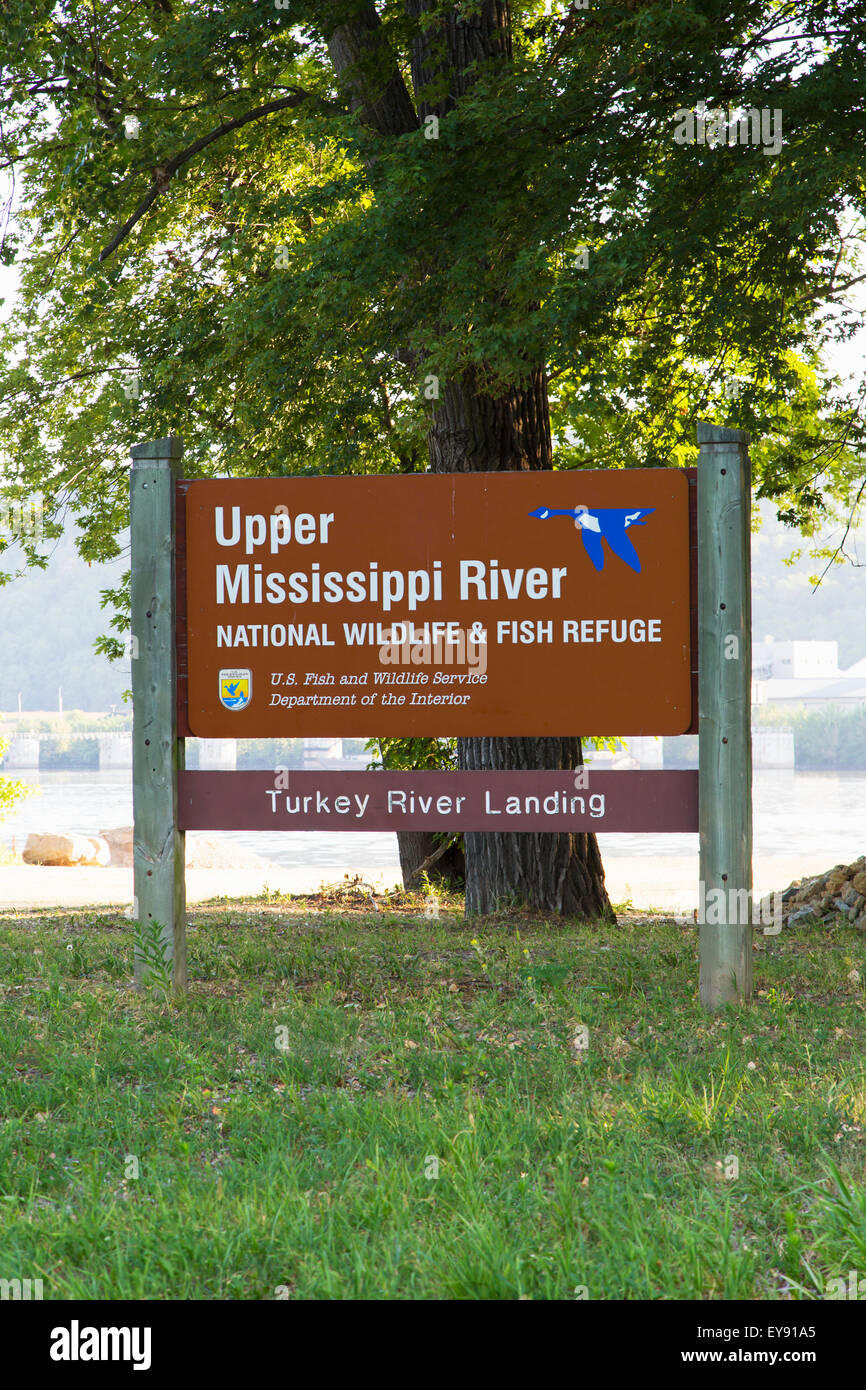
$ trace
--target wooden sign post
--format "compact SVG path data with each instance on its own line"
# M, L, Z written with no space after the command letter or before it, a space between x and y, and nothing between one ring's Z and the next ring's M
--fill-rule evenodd
M153 941L157 953L170 968L175 993L186 988L185 836L178 819L178 775L184 764L184 742L177 737L175 518L176 481L181 477L182 441L173 436L133 448L130 482L132 676L133 705L134 917L140 925L140 942ZM135 975L139 986L149 977L154 964L154 955L136 946Z
M700 904L700 993L702 1005L711 1010L752 996L752 889L751 632L750 535L751 503L748 433L699 422L698 505L699 710Z
M181 480L182 443L176 436L134 448L131 476L133 739L136 979L143 983L160 960L170 966L175 992L186 987L184 837L186 829L463 830L700 832L700 1000L711 1010L751 992L750 495L747 434L699 423L696 572L692 470L654 469L444 476ZM665 770L630 773L508 772L292 773L289 790L268 773L184 772L184 737L266 737L349 734L542 736L572 726L620 736L693 732L699 707L699 773ZM695 674L696 616L699 629L699 671Z

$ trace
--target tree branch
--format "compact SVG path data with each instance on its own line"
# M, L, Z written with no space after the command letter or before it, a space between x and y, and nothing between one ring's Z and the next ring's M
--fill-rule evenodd
M829 282L818 290L800 297L796 303L801 304L807 304L822 300L828 303L835 296L856 285L866 280L866 273L848 279L837 284L834 283L835 272L838 265L838 258Z
M417 878L423 874L436 863L457 840L457 834L455 833L446 839L418 866L412 872L408 877L406 884L406 888Z
M108 244L99 254L98 261L103 262L117 249L156 200L165 190L169 181L180 168L202 150L225 135L251 122L283 109L296 106L309 99L311 94L297 89L290 96L271 102L224 123L176 154L164 165L159 166L154 176L153 185L146 196Z
M839 554L845 554L844 546L852 527L859 504L866 488L866 480L864 480L859 489L851 509L842 539L813 588L812 593L815 593ZM845 556L856 567L862 567L859 563L851 560L851 556Z

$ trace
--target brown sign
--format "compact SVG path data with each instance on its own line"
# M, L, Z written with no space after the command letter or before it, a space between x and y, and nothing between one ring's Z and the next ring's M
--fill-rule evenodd
M585 769L574 771L441 772L390 772L316 771L260 772L187 771L179 773L179 821L184 830L326 831L473 830L636 832L698 832L698 772L686 770L593 772Z
M192 481L185 488L188 721L191 734L206 737L497 735L682 734L692 724L688 481L682 470L641 470Z

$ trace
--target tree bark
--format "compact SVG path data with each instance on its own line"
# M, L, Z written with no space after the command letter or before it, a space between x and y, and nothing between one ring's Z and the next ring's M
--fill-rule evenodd
M339 83L347 93L351 108L365 126L387 136L401 135L418 128L419 121L411 98L395 61L374 5L353 0L331 0L322 9L329 56Z
M411 74L420 120L433 113L441 118L454 108L456 101L471 87L478 65L499 58L511 58L511 38L509 6L499 0L482 0L471 12L461 14L457 7L436 13L438 0L405 0L406 14L420 23L411 43ZM433 83L444 89L434 101L428 98ZM429 23L422 22L425 15L430 15Z
M547 913L585 918L615 920L604 884L604 873L596 837L588 833L514 832L466 832L466 911L470 914L488 914L506 906L519 906ZM458 740L459 767L464 770L563 769L563 779L573 779L583 762L579 738L479 738Z
M539 368L528 372L525 386L513 387L503 396L493 397L479 389L476 372L467 372L460 381L446 383L440 390L440 399L435 402L428 437L430 468L434 472L518 471L553 467L546 373Z

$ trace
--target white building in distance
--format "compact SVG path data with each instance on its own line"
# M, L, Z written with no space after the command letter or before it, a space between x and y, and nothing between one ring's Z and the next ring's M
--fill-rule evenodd
M793 705L866 704L866 657L847 670L840 670L838 663L838 643L834 641L776 641L770 636L752 645L752 705L771 703Z

